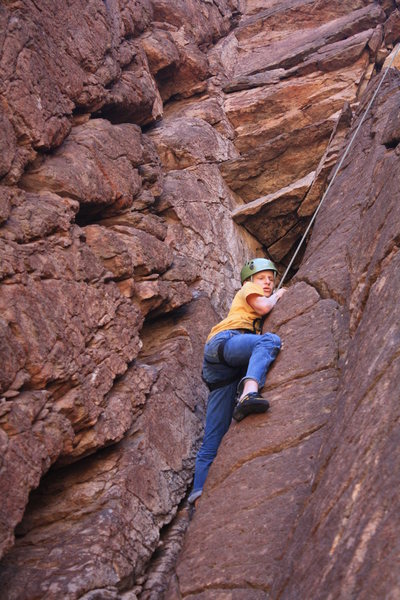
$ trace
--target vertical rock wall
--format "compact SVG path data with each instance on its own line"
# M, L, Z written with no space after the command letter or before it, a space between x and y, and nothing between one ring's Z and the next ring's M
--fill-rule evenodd
M284 265L319 198L365 87L399 36L399 17L394 2L284 2L227 0L168 2L162 0L67 2L11 0L0 7L0 252L0 315L2 371L0 378L0 549L1 598L158 598L166 587L171 565L151 568L151 555L162 556L161 533L174 517L190 483L195 451L201 432L206 391L200 379L202 344L213 322L225 313L238 286L237 273L245 257L267 254ZM300 486L288 486L283 521L292 523L308 495L315 462L302 459L316 453L325 439L325 425L339 383L338 358L345 354L348 313L343 289L318 276L318 285L299 272L301 302L286 304L287 316L275 316L290 340L295 319L297 336L289 346L283 371L272 384L285 399L271 417L277 422L272 454L285 463ZM352 256L351 336L359 329L368 293L378 274ZM289 437L283 426L291 412L294 379L307 396L302 424L295 415ZM296 575L285 581L294 564L307 571L308 567L293 558L274 574L275 588L296 595ZM193 585L202 590L201 571L196 565L198 581L185 568L188 553L179 567L180 594L193 596ZM311 316L316 326L309 344L312 366L299 361ZM387 124L383 146L396 157L397 129ZM271 451L248 436L247 442L262 457ZM327 263L319 262L311 246L313 268L325 272ZM261 533L253 552L267 552ZM275 541L277 553L283 533L277 520ZM270 589L262 575L253 589ZM307 533L298 535L295 550L308 540ZM202 548L212 555L202 527ZM340 280L340 269L329 262L329 269ZM327 220L323 236L328 236L333 218ZM296 439L308 440L299 450ZM200 512L190 530L201 523ZM396 101L391 122L397 122ZM276 477L283 471L277 462Z
M168 598L213 599L314 598L366 599L397 598L400 593L399 567L400 550L397 538L399 527L399 396L400 382L398 293L400 288L399 269L399 173L400 159L399 144L400 72L392 68L320 212L301 266L290 289L265 323L266 329L278 332L284 346L268 377L265 393L273 405L269 415L251 417L233 426L225 438L190 527ZM378 82L375 78L359 108L353 132Z
M218 144L197 169L166 172L152 137L141 130L162 117L164 103L171 96L190 96L205 89L209 70L205 49L233 26L236 3L181 3L173 8L162 2L8 2L0 8L1 33L2 182L0 200L2 374L1 379L1 548L4 559L0 568L1 597L77 598L92 592L114 597L126 589L139 589L136 584L158 543L160 531L173 517L191 479L195 447L201 431L205 392L200 379L201 347L209 327L226 308L236 286L233 275L236 265L258 250L259 244L232 222L233 196L214 163L224 158L230 143L206 123L205 143ZM224 257L217 256L222 244Z

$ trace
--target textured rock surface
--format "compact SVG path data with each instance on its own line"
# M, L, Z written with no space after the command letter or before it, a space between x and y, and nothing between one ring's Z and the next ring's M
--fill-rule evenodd
M389 60L400 31L395 2L287 0L140 1L40 2L13 0L0 6L0 355L3 366L0 377L0 583L1 598L99 598L157 600L167 587L189 516L181 504L189 486L204 415L206 391L200 379L201 346L212 324L226 313L237 286L237 272L246 257L268 253L284 264L321 195L371 76ZM391 303L398 293L395 266L398 238L395 193L385 191L398 188L398 76L392 74L378 109L363 129L364 140L354 163L348 159L332 202L322 215L296 284L268 322L281 331L286 345L267 382L274 411L231 430L201 506L213 508L216 520L204 538L207 510L196 515L171 593L202 597L281 597L341 595L367 594L364 579L383 597L395 590L393 562L396 540L384 520L394 509L395 481L385 474L396 451L392 412L383 413L375 433L369 427L368 405L379 415L398 387L396 314ZM250 523L252 518L263 520L260 530L241 526L238 538L226 538L224 567L210 573L210 565L220 559L221 522L230 536L239 522ZM257 540L242 559L258 565L250 578L238 558L249 540ZM364 477L372 502L367 508L359 473L364 473L363 456L373 465ZM384 581L377 575L371 556L376 535L375 564L388 565ZM313 566L322 554L323 583L317 581ZM370 340L382 350L369 364ZM342 504L352 526L339 525ZM352 454L356 473L347 487ZM385 531L392 554L381 548ZM362 384L352 391L352 372ZM392 316L377 325L376 314ZM226 507L234 488L238 500ZM346 493L353 495L354 511L347 503ZM333 498L326 515L324 500Z
M167 320L156 327L156 337L151 326L142 334L144 346L139 363L128 370L109 395L108 407L112 412L120 404L135 400L136 410L142 405L142 412L121 443L68 469L64 469L47 478L32 498L31 504L17 533L23 541L4 559L0 577L1 589L8 589L6 597L80 597L85 591L106 588L116 594L127 577L133 582L143 573L144 566L158 542L160 529L174 514L192 476L193 441L198 435L201 424L195 409L205 399L200 379L202 323L215 319L209 301L204 298L192 304L175 325Z
M74 128L62 146L50 157L42 157L28 169L21 180L22 187L30 191L36 191L44 188L79 201L81 207L88 211L93 206L99 210L108 205L113 205L114 210L128 208L141 190L141 179L138 168L144 163L142 141L139 127L130 124L112 125L107 121L96 119Z
M326 2L319 3L299 2L286 2L272 6L267 2L262 12L243 19L239 27L212 50L213 58L225 74L225 111L235 130L234 143L241 157L224 162L221 171L228 184L244 202L253 204L248 219L244 208L239 221L254 234L254 222L264 220L261 198L271 195L285 195L287 187L296 186L298 181L310 176L309 189L313 186L323 187L326 180L320 173L326 160L324 154L330 141L331 162L336 157L341 138L338 123L344 103L354 104L362 87L371 75L377 49L371 43L371 39L382 38L382 23L385 19L385 14L381 7L365 2L346 3L345 10ZM287 263L287 256L305 229L304 212L298 213L298 208L307 191L302 188L292 194L294 201L289 211L283 197L281 214L273 214L286 225L277 229L275 235L256 233L276 261ZM313 202L309 196L307 214L311 214L315 209L319 195L313 194ZM334 130L340 139L335 141ZM299 28L299 18L304 28ZM258 203L260 211L254 210Z
M17 532L18 541L1 566L2 593L29 597L45 594L74 598L98 588L115 597L120 589L137 589L164 526L172 519L191 479L195 443L200 434L206 392L199 378L202 342L215 315L208 300L197 300L187 315L176 310L207 291L219 312L225 310L237 284L232 280L233 266L257 250L258 243L231 222L230 213L235 201L213 162L236 156L230 141L199 118L198 127L205 132L204 152L210 139L215 139L215 150L206 156L209 166L190 179L191 190L206 206L185 206L188 189L180 189L180 177L186 182L185 164L165 178L162 165L164 155L139 128L162 115L162 98L181 93L186 97L204 87L209 63L201 45L212 43L232 27L236 3L181 4L179 16L161 3L102 3L37 6L27 1L1 7L2 31L2 142L0 203L2 372L1 379L1 554L12 546L14 528L26 512ZM167 39L170 59L160 65L152 53L151 39ZM196 149L189 134L182 145L178 136L174 142L188 157ZM213 255L220 242L229 257L223 264ZM43 481L26 509L29 495L53 464L57 465ZM173 311L173 320L153 321ZM41 31L47 32L46 42L41 44ZM28 570L30 585L25 587Z
M397 196L399 181L399 155L397 142L386 143L396 126L389 117L394 107L400 106L399 71L391 71L378 98L328 196L316 224L295 283L264 326L282 335L283 348L267 379L265 391L273 406L269 415L249 418L233 426L225 437L189 531L177 570L177 578L171 585L168 598L395 598L400 591L398 575L399 548L395 533L399 529L398 478L398 392L400 381L398 302L392 302L399 292L399 206ZM358 110L366 109L368 96Z

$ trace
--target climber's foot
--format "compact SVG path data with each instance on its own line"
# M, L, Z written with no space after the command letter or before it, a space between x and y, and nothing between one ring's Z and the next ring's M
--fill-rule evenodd
M188 499L189 504L195 504L198 499L202 494L202 490L195 490L197 491L192 491L189 496Z
M244 418L250 414L255 413L262 413L267 411L270 406L268 401L264 398L257 392L250 392L239 399L234 409L233 417L236 421L240 421Z

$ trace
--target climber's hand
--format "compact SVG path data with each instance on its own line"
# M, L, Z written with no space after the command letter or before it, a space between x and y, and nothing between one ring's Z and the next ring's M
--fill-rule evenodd
M275 292L274 293L278 301L286 292L288 290L284 288L282 288Z

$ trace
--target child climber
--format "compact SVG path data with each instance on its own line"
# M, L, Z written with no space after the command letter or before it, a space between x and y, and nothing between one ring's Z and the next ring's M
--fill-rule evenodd
M251 413L261 413L267 411L269 407L268 401L260 395L259 391L264 385L268 369L278 354L280 347L280 337L271 333L262 334L262 317L269 313L286 290L282 289L274 293L274 287L277 270L273 262L262 258L256 258L245 263L241 271L241 289L236 293L227 317L212 328L204 347L203 378L210 391L208 399L204 437L196 458L194 484L188 500L193 504L201 494L210 467L217 453L218 448L231 423L232 417L238 422Z

